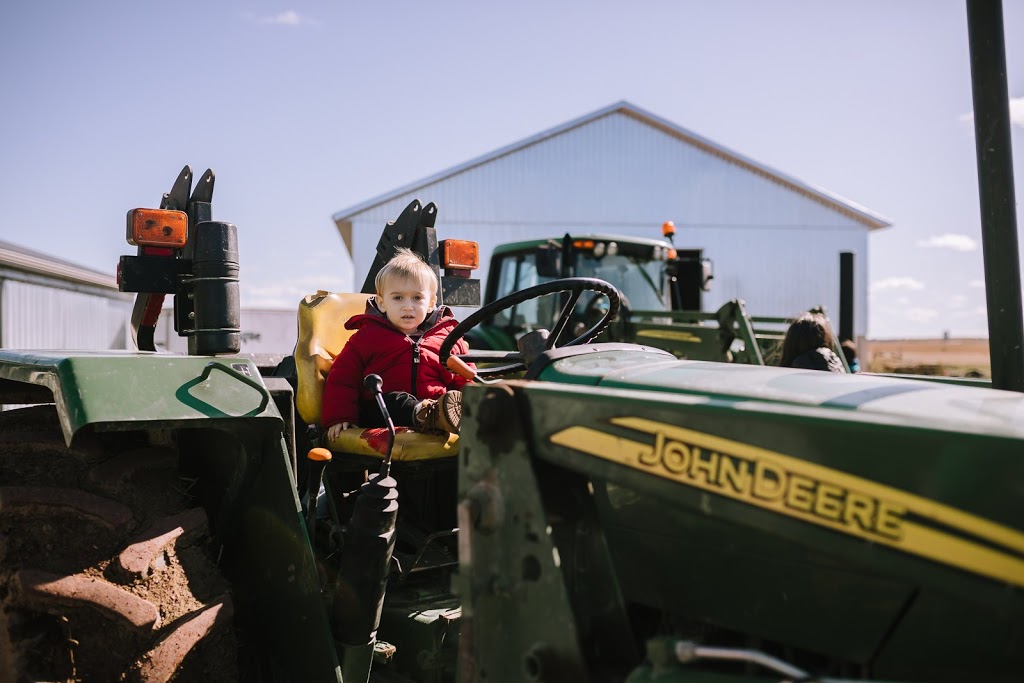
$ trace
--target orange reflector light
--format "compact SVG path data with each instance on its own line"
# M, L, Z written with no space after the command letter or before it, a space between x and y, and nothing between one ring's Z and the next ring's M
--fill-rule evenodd
M675 226L673 221L666 221L662 226L662 232L663 236L668 237L673 237L676 231Z
M307 455L307 458L312 461L319 461L323 462L332 460L332 454L330 450L321 447L311 448Z
M472 241L447 239L443 242L442 259L442 267L446 269L454 269L473 270L479 268L479 251L478 244Z
M185 246L187 239L187 214L181 211L154 209L133 209L128 212L127 219L127 231L126 238L129 244L139 246L155 246L179 249Z
M677 258L677 250L673 248L669 248L666 253L666 260L673 260Z
M573 247L579 249L593 249L595 244L593 240L575 240L573 243Z

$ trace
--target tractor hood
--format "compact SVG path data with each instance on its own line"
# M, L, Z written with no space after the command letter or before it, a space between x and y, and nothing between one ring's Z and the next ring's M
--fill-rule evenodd
M658 350L626 345L595 345L557 350L529 372L541 382L512 383L527 409L534 450L543 461L587 476L626 603L658 606L734 632L750 633L851 662L874 661L876 676L896 678L930 669L941 651L945 670L977 674L979 659L1001 671L1024 666L1024 648L1019 647L1024 597L1024 397L1018 393L916 380L677 360Z

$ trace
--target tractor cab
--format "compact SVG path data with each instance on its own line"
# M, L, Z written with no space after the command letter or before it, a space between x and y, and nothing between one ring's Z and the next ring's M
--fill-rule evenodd
M531 287L570 277L595 278L612 284L621 294L621 314L607 326L599 341L636 343L664 349L680 359L721 361L758 365L776 365L783 336L792 318L749 315L743 299L728 300L716 310L704 311L704 293L709 291L714 275L713 263L700 248L675 248L674 243L675 227L670 220L662 226L663 239L646 239L621 235L593 234L517 242L496 246L491 259L485 293L487 305ZM566 303L563 293L522 302L494 315L466 334L473 349L516 350L519 339L538 329L550 329ZM584 294L574 305L565 337L590 327L608 307L607 299L592 292ZM821 307L809 310L825 313Z
M497 246L492 254L484 303L489 304L524 289L568 277L596 278L611 283L621 292L624 310L670 311L681 304L677 294L679 259L676 251L668 241L593 234L574 236L567 234L559 239L532 240ZM540 328L551 329L564 303L564 298L544 297L512 307L476 329L470 339L473 348L514 349L516 340L525 333ZM581 329L607 309L607 300L589 292L576 302L568 330Z

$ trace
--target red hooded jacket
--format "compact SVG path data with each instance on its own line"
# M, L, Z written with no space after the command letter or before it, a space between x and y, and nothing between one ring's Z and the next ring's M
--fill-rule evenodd
M360 424L360 406L374 410L375 401L371 393L363 388L363 380L367 374L378 374L383 380L382 391L386 393L399 391L413 394L418 398L437 398L450 389L460 389L469 381L449 371L440 364L439 351L444 339L458 323L447 306L438 306L421 326L425 330L419 339L410 337L390 323L370 298L364 314L354 316L345 323L346 328L356 330L334 360L327 378L322 401L321 418L323 428L342 422ZM468 352L468 345L463 338L452 348L452 354ZM417 360L413 388L414 356Z

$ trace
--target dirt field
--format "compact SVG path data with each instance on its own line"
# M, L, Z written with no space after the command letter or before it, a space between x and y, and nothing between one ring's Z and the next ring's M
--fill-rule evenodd
M956 376L977 376L971 373L977 373L984 377L990 377L990 359L987 339L932 339L928 340L869 340L862 344L861 361L866 364L866 370L876 372L904 372L908 373Z

